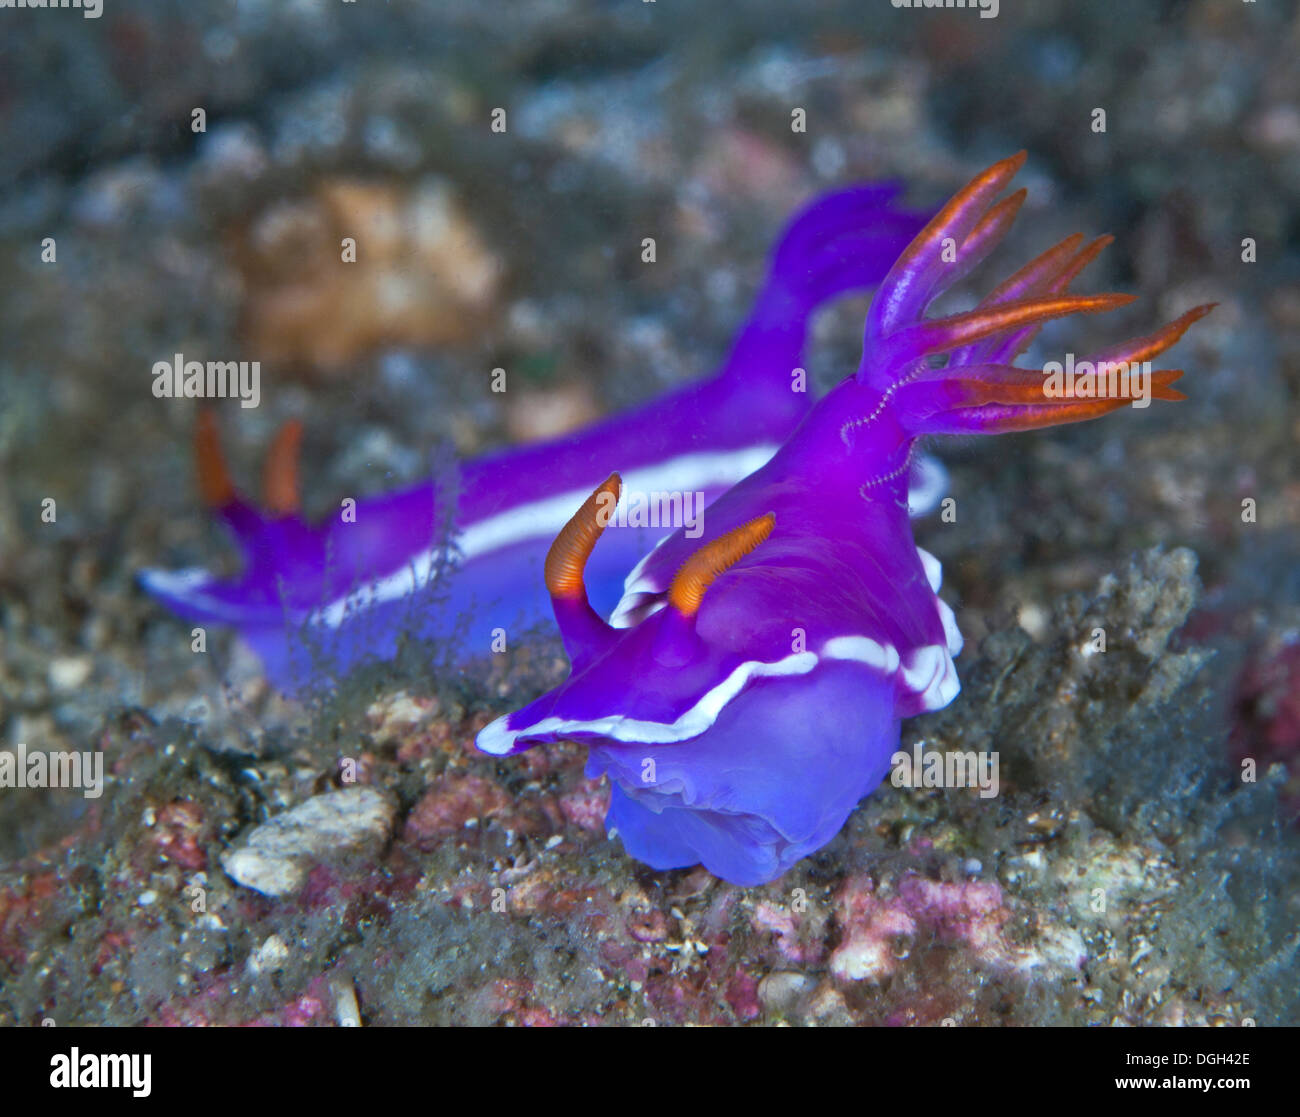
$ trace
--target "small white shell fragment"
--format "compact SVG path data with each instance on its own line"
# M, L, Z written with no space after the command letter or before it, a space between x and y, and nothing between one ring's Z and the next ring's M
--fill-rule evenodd
M247 971L254 976L282 969L290 954L288 945L280 935L274 933L250 953L246 965Z
M240 843L222 856L223 869L238 883L272 897L294 893L303 885L311 865L332 855L351 853L377 855L391 834L395 812L394 804L381 791L365 786L355 786L313 797L254 828Z
M333 982L336 1021L340 1027L360 1027L362 1023L354 985L352 980L347 978L341 978Z

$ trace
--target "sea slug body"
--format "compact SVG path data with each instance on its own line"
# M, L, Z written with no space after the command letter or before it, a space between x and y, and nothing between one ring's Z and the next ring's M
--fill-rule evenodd
M550 541L612 460L619 461L629 488L644 494L686 494L706 504L765 463L813 405L809 392L792 390L792 372L800 366L810 317L828 299L879 284L893 259L925 222L926 216L899 209L894 185L861 185L821 196L791 221L773 252L768 277L722 368L713 376L555 440L509 449L463 463L444 481L358 500L350 512L313 525L301 517L296 456L302 432L296 422L285 425L268 454L262 509L237 491L225 467L213 417L201 415L196 440L199 481L205 502L234 539L243 559L241 574L225 580L203 569L141 571L142 586L177 614L196 623L234 626L262 660L270 680L284 691L330 684L366 658L389 659L405 635L439 640L452 658L489 654L494 630L518 632L550 615L540 570ZM589 591L598 608L614 608L628 567L678 524L649 523L615 532L586 571ZM914 503L922 507L936 499L942 468L932 462L915 472ZM448 525L450 494L454 494L454 524Z
M909 244L882 282L868 312L861 366L818 402L774 455L708 505L698 539L676 530L636 564L612 613L590 600L582 572L618 532L604 531L623 482L613 473L573 514L549 553L544 576L572 669L563 684L491 724L476 738L479 749L499 757L558 740L578 740L589 747L588 775L608 775L613 791L606 822L632 856L659 870L699 864L741 886L771 881L834 837L858 802L881 782L900 740L900 720L945 706L960 690L953 662L963 643L951 610L939 599L940 563L915 546L908 514L907 484L919 439L932 435L1004 433L1096 418L1133 401L1086 381L1058 391L1038 372L1013 365L1046 320L1125 306L1128 295L1071 295L1069 285L1110 240L1072 236L1028 263L968 312L927 319L928 304L988 256L1010 226L1026 192L995 200L1023 164L1023 153L993 165L960 191ZM1145 367L1147 399L1182 400L1171 385L1182 371L1146 366L1211 308L1200 305L1149 336L1114 345L1090 358L1093 368ZM623 468L619 455L601 457L606 471Z

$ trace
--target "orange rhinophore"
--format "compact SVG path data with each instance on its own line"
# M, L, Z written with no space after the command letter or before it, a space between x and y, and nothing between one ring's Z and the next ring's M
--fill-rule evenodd
M302 431L302 423L296 419L285 422L276 434L266 460L263 479L263 489L266 506L269 511L280 516L297 514L301 507L299 480L299 461Z
M775 517L771 512L743 524L712 541L691 555L678 570L668 590L668 602L684 616L691 617L698 611L703 595L716 578L752 551L770 535L775 525Z
M621 477L615 471L592 493L556 537L547 554L544 567L544 582L552 597L566 599L585 599L584 569L596 542L607 525L621 493Z
M230 503L235 497L235 489L226 465L214 416L211 410L205 408L199 412L194 439L194 445L199 487L202 500L209 507L220 508Z

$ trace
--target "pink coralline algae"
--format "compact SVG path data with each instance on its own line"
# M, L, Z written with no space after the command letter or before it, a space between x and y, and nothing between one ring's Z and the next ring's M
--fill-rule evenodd
M751 919L756 931L773 933L778 952L785 961L794 964L814 962L822 955L821 941L805 926L809 921L802 915L763 899L756 905Z
M1011 952L1002 934L1002 925L1010 915L1003 905L1002 890L996 882L943 883L909 875L900 884L900 896L918 922L931 927L942 936L960 940L980 954L995 960L1009 958Z
M153 845L161 860L173 862L191 872L205 870L209 865L205 845L208 838L201 808L194 802L176 801L168 804L158 811L153 836Z
M1029 969L1038 962L1034 954L1009 942L1004 926L1012 915L1004 903L1001 887L995 882L942 882L911 875L904 877L893 895L882 896L868 877L851 878L839 893L838 914L844 937L830 958L831 974L843 981L880 981L893 973L920 932L924 931L940 939L964 944L982 963L996 969Z
M328 1010L324 1000L319 996L308 993L291 1001L278 1011L263 1016L252 1022L251 1026L260 1027L304 1027L333 1022L328 1017Z
M496 1023L512 1024L528 1027L544 1027L555 1026L564 1022L558 1018L548 1009L535 1003L535 987L532 981L522 978L499 978L492 981L477 993L474 999L473 1014Z
M847 981L880 980L893 972L899 960L894 943L897 937L914 935L916 926L901 897L883 900L877 896L873 883L868 878L856 878L846 883L839 897L840 921L845 930L844 938L831 957L830 966L833 976Z
M747 972L740 970L733 974L727 985L725 999L739 1020L751 1020L761 1016L763 1011L759 996L759 982Z
M608 785L592 780L583 780L579 787L560 796L559 801L560 810L566 821L583 830L591 832L598 832L603 828L605 815L608 809L610 794Z
M14 966L22 966L27 954L26 942L48 915L60 890L59 876L54 872L43 872L32 876L22 883L0 890L0 960Z
M1238 763L1250 757L1262 770L1275 763L1282 763L1289 772L1282 792L1288 814L1300 817L1300 640L1258 654L1248 662L1237 684L1237 716L1232 738L1233 757Z
M510 804L508 796L495 783L474 774L444 775L423 797L412 810L406 821L405 838L423 849L435 847L444 836L462 830L471 819L482 820L504 811Z

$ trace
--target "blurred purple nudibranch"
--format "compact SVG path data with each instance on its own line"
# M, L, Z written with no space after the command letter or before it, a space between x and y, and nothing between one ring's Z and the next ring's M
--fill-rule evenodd
M718 373L558 439L506 450L460 464L450 479L356 501L347 512L313 525L301 516L297 459L301 427L286 423L268 454L262 508L238 491L227 472L212 415L201 414L195 441L203 500L234 539L243 561L240 574L225 580L204 569L144 570L139 579L147 590L179 615L196 623L234 626L262 660L270 681L287 692L334 682L366 658L391 659L404 635L438 640L454 658L488 654L494 629L517 630L550 617L541 572L547 547L573 509L616 460L632 485L644 492L701 493L704 505L766 462L812 406L809 393L791 390L813 312L829 299L878 284L896 255L925 223L926 216L897 208L898 186L869 183L820 196L790 222L774 251L765 285ZM627 569L675 524L661 529L626 529L604 544L587 569L588 590L598 609L614 607ZM942 494L942 468L929 461L917 474L914 504L923 509ZM458 493L450 532L446 524L448 492Z

